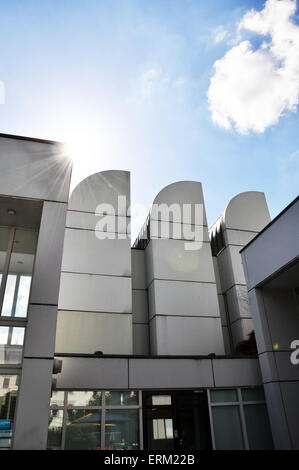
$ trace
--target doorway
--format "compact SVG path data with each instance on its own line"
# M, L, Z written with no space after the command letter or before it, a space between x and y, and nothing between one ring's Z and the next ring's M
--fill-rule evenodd
M143 392L143 412L144 434L144 448L150 450L169 450L174 451L197 450L203 450L212 449L210 424L209 419L207 395L205 390L187 390L183 391Z

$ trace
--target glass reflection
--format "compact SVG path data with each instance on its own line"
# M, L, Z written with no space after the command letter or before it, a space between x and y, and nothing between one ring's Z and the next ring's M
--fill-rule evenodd
M21 363L22 359L22 354L24 339L25 329L24 327L0 326L0 364L17 364Z
M215 438L216 448L218 450L240 450L244 449L244 445L243 441L240 417L240 412L238 406L218 406L212 408Z
M68 410L67 415L66 436L65 449L74 450L100 450L101 438L101 410L96 410L81 409L79 410Z
M138 399L137 392L133 391L106 391L105 394L106 406L133 405L137 405L138 403Z
M173 420L171 419L167 419L161 418L159 419L154 419L152 420L153 426L153 438L154 440L158 440L173 439Z
M63 411L61 410L50 410L48 425L48 446L47 444L48 449L57 450L61 448L62 435L63 419Z
M19 283L16 305L15 314L16 317L26 317L27 315L27 311L28 307L30 290L31 282L31 276L20 276Z
M116 410L106 410L105 431L105 448L109 450L135 450L139 449L138 427L138 410L133 410L118 409Z
M69 406L101 406L101 392L93 391L71 391L73 392L68 392L68 401L67 401Z
M13 308L13 303L17 276L15 275L8 275L6 285L5 292L2 309L2 315L5 316L11 316Z
M18 386L18 375L0 375L0 449L9 449L11 445L11 441L13 429L13 423L16 401Z
M53 391L52 394L50 404L50 406L63 406L64 404L64 391Z

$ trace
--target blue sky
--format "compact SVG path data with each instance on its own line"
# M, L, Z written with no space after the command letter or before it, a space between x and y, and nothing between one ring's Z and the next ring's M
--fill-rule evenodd
M275 61L282 62L268 46L258 55L254 53L264 41L275 40L276 22L263 37L257 30L256 16L239 33L237 26L251 8L260 13L264 8L264 1L220 0L49 0L0 0L1 11L0 20L0 78L5 88L5 103L0 105L0 132L67 141L74 154L73 185L93 172L109 169L131 170L132 202L149 206L157 193L166 185L178 180L197 180L202 181L209 226L219 216L230 199L239 192L251 190L265 191L272 218L297 196L299 179L299 120L297 111L298 93L298 53L289 58L278 83ZM236 48L236 70L232 58L225 55L244 40L250 41L249 53ZM298 9L291 19L294 30L294 52L298 51L297 35ZM227 76L216 75L214 64L219 59ZM234 114L218 112L235 99ZM247 68L249 66L250 87L242 85ZM207 94L214 76L215 84L209 105ZM294 0L282 0L286 9ZM276 0L270 0L269 15ZM292 27L285 21L285 32ZM254 129L256 115L259 128ZM249 120L247 110L255 117Z

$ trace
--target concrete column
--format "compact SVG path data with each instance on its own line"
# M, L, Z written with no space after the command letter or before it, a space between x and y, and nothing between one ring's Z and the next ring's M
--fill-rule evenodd
M51 392L55 337L60 274L67 203L46 202L43 207L34 271L33 273L27 324L24 345L24 356L15 417L15 429L12 448L16 450L42 450L47 448L47 441L49 406Z

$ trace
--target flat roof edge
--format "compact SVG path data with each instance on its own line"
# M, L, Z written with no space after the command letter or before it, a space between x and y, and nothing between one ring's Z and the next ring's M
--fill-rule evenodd
M60 141L56 141L45 139L31 137L16 135L12 134L0 133L0 138L7 138L11 139L28 141L40 143L50 144L57 145L63 145L64 143Z
M272 220L251 240L239 251L240 253L242 252L250 245L263 233L273 224L287 211L289 210L291 206L295 204L299 199L299 195L287 206Z
M106 359L110 358L119 359L186 359L201 360L203 359L207 360L228 359L258 359L258 355L209 355L133 355L124 354L126 355L116 354L99 354L77 353L55 353L53 357L79 358L87 358Z

